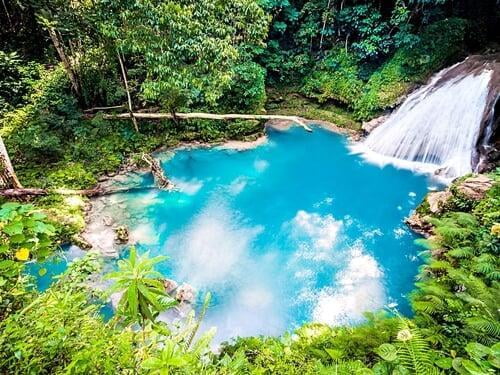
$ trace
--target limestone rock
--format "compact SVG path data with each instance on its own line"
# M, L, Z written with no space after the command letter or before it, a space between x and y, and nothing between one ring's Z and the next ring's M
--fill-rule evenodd
M194 288L188 284L184 283L177 290L176 296L176 300L182 303L182 302L193 303L195 299L195 295Z
M441 213L449 199L452 197L452 193L448 190L436 192L429 193L426 197L427 202L429 205L429 209L431 213L436 214Z
M488 190L493 186L493 180L485 175L479 175L470 177L459 183L456 190L469 199L478 200L482 199L485 195Z
M433 229L432 225L425 220L425 218L421 217L418 213L414 212L410 217L406 219L406 223L411 229L417 233L418 233L427 238L431 236L433 233L432 229Z
M163 282L165 288L165 292L169 294L176 290L178 288L178 284L176 281L169 279L164 279Z
M385 115L378 117L366 122L363 122L362 126L362 130L363 130L367 133L371 133L372 131L383 123L387 120L389 116L388 115Z
M73 244L83 250L89 250L93 248L92 244L79 234L75 234L71 239Z
M129 239L129 233L128 229L124 226L123 225L115 228L115 242L121 244L123 244L128 243Z
M103 216L102 218L102 222L107 226L111 226L113 223L113 219L111 217L107 216Z

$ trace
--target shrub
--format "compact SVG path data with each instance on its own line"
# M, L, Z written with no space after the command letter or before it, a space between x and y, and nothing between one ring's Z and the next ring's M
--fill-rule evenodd
M219 101L222 108L228 111L257 112L263 109L266 99L265 84L266 70L256 63L249 61L237 65L234 69L234 75L230 87Z
M134 358L133 333L129 331L120 332L109 328L98 315L98 305L89 304L90 295L85 286L90 275L99 270L99 265L95 254L91 253L84 258L72 264L61 280L47 292L40 295L31 302L28 308L17 314L13 314L0 323L0 372L14 374L112 374L123 373L128 370L132 373L135 365Z
M125 89L119 79L117 63L117 59L113 55L110 59L102 48L91 48L83 55L78 65L78 74L80 78L83 100L86 106L90 107L101 105L109 105L120 104L125 101Z
M15 164L22 164L38 162L42 157L45 162L55 161L61 158L64 152L66 142L72 140L74 136L73 132L78 123L80 116L76 105L76 101L71 94L67 77L61 66L54 69L42 72L42 77L34 86L34 90L29 99L29 103L23 107L8 113L0 121L6 145Z
M23 275L24 263L30 260L42 260L52 253L53 247L52 239L55 233L55 227L48 222L46 215L36 209L31 205L24 205L13 202L2 204L0 211L0 319L21 307L24 303L29 293L26 288L28 284L27 278Z
M363 83L358 77L359 74L357 62L354 56L342 49L338 49L330 52L327 58L320 62L312 74L306 78L302 91L307 96L316 98L320 102L324 102L328 100L333 100L347 105L352 106L361 93Z
M427 27L421 35L420 41L414 47L404 47L397 50L393 57L386 62L381 68L372 75L367 83L362 95L355 103L354 107L356 115L359 119L366 119L371 117L377 112L394 106L400 97L408 91L413 84L422 82L433 72L439 69L463 51L467 21L457 18L453 18L433 23Z
M41 69L40 65L33 62L24 62L16 52L12 52L8 53L0 50L0 81L0 116L12 109L24 103L24 98L30 91L34 79L36 79Z

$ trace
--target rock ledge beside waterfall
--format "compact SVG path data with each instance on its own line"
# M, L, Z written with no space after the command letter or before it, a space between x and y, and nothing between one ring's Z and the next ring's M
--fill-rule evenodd
M494 185L494 181L489 177L485 175L473 175L473 176L458 180L444 191L432 192L427 195L424 200L414 213L406 220L406 224L414 231L426 237L433 235L433 227L429 220L429 216L438 216L453 206L455 199L474 201L478 201L484 198L488 190Z

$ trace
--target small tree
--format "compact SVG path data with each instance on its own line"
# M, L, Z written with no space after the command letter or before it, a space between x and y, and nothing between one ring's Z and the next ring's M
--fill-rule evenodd
M110 293L119 292L123 292L118 307L118 314L124 317L129 322L133 323L138 322L144 330L147 321L153 322L159 313L175 306L177 303L174 299L168 296L161 280L162 275L154 270L155 265L167 259L167 257L161 256L150 258L148 252L142 255L138 255L136 250L133 246L130 251L130 255L128 259L118 261L118 266L119 270L108 274L106 278L116 281L109 291Z
M93 9L95 16L95 24L102 39L113 46L123 55L127 56L146 72L140 87L143 98L152 102L161 102L176 97L176 106L188 104L192 102L214 104L231 82L233 65L239 60L241 48L264 47L263 41L267 33L268 18L256 0L237 0L229 2L215 2L211 0L146 1L114 0L97 0Z

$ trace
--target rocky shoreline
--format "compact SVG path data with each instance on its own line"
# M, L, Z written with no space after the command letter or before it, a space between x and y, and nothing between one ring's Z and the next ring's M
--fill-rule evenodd
M485 175L480 174L460 178L456 180L449 186L445 190L428 193L422 202L416 210L405 222L414 232L420 234L426 238L430 238L434 235L433 228L430 218L439 216L444 212L457 206L471 204L484 198L486 193L494 184L494 180Z

